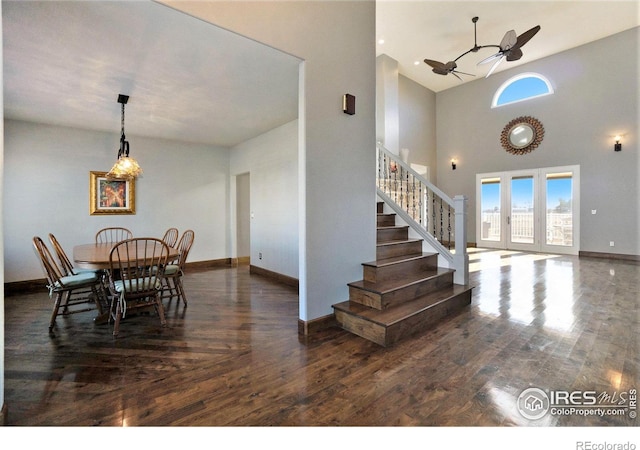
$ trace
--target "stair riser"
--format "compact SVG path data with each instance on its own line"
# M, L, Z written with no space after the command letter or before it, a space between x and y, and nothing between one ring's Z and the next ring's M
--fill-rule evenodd
M395 226L395 214L383 214L377 216L377 226L380 227L391 226Z
M357 316L352 315L340 310L335 310L335 317L339 325L345 330L382 346L385 346L386 338L386 331L384 327L380 325Z
M385 342L383 346L389 346L405 338L425 331L432 328L445 317L453 315L463 309L471 303L471 290L441 302L426 310L402 321L387 328L385 335Z
M422 241L411 241L409 242L405 242L389 245L378 245L376 251L376 257L378 260L400 256L407 256L421 254L422 252Z
M436 326L439 321L446 317L457 313L471 303L471 290L442 301L401 321L385 327L381 324L358 315L352 314L342 310L335 310L335 316L338 323L345 330L385 347L390 346L407 337L424 332Z
M413 275L419 276L423 276L425 271L432 270L437 267L438 255L435 254L430 256L422 258L416 258L390 265L380 267L365 265L363 267L363 279L370 282L377 283L384 282L395 279L399 277L405 277Z
M408 227L400 227L398 228L378 228L377 233L377 243L388 242L398 240L408 240Z
M446 286L450 286L453 282L453 273L449 272L440 276L438 276L385 293L378 293L369 291L356 286L349 286L349 300L354 302L380 310L396 306L419 297Z

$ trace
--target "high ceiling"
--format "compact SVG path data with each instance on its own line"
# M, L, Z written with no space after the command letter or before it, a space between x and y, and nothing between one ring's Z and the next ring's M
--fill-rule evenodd
M175 140L231 146L295 119L298 113L298 73L299 59L152 1L55 1L3 1L4 114L10 118L120 133L120 106L117 102L118 94L130 95L126 110L126 131L128 136L150 136ZM436 92L461 84L455 77L434 74L422 60L428 58L445 62L456 57L474 45L472 16L478 16L477 37L479 45L499 43L506 31L513 29L519 34L539 23L541 30L523 49L524 55L519 62L501 63L499 71L640 25L639 1L554 1L528 2L506 1L408 1L378 0L377 5L377 38L384 37L386 43L377 45L377 54L384 53L398 61L400 73ZM460 70L482 77L490 66L476 66L476 62L493 53L494 49L483 49L458 60Z
M149 136L175 140L231 146L295 119L298 113L298 59L160 4L147 1L2 1L5 117L52 124L109 131L119 136L121 106L117 101L119 93L131 96L125 108L125 128L128 136Z
M636 0L618 1L538 1L534 2L508 1L434 1L428 0L414 1L378 0L376 6L376 40L384 39L384 44L376 44L377 55L385 54L397 61L401 74L436 92L460 85L461 81L450 74L445 76L433 73L430 67L422 61L426 58L445 63L456 58L474 46L474 30L473 17L479 17L477 24L477 45L498 45L506 32L512 29L519 35L537 25L541 26L540 31L522 48L523 56L519 61L501 63L494 73L597 40L640 25L640 2ZM498 49L486 48L474 53L470 53L457 61L458 70L476 75L474 77L461 75L464 83L485 77L492 64L477 66L478 62L495 53ZM639 58L630 53L629 57Z

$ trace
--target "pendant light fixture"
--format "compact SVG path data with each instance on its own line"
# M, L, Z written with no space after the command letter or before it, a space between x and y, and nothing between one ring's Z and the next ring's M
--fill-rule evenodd
M118 151L117 162L107 174L106 178L125 179L131 179L139 176L143 173L137 161L133 158L129 157L129 142L126 140L124 128L125 118L125 104L128 102L129 96L121 94L118 97L118 102L121 103L121 128L120 147Z

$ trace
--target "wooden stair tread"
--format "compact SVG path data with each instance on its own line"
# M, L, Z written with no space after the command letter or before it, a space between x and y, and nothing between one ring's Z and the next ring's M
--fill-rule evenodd
M423 252L417 254L397 256L381 259L364 263L362 265L380 268L388 266L395 264L402 263L413 259L428 258L438 254L436 253Z
M409 237L410 225L396 223L396 213L384 213L384 202L379 201L377 208L376 260L363 263L363 279L349 284L349 300L333 305L334 315L339 325L345 330L385 347L414 334L428 329L447 316L455 313L471 303L472 287L453 284L454 269L438 266L440 255L436 252L424 252L423 247L424 239Z
M425 271L422 277L420 277L410 274L405 278L400 277L395 279L376 283L364 280L360 280L347 284L350 286L381 294L383 294L417 284L436 277L455 272L456 270L442 267L438 267L431 270Z
M456 285L454 284L440 289L395 307L383 310L378 310L352 302L347 301L333 305L334 308L345 312L345 313L361 317L366 320L380 325L384 327L388 327L412 316L420 313L440 303L467 292L473 288L467 285Z
M392 245L401 244L406 243L421 242L424 240L422 239L411 238L407 239L403 239L393 240L386 242L380 242L376 244L379 248L381 246Z

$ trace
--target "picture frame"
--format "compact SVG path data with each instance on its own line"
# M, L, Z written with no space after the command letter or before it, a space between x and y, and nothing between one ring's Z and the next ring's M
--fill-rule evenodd
M135 205L135 178L129 179L111 179L106 177L107 172L90 171L90 215L104 215L135 214L136 210Z

